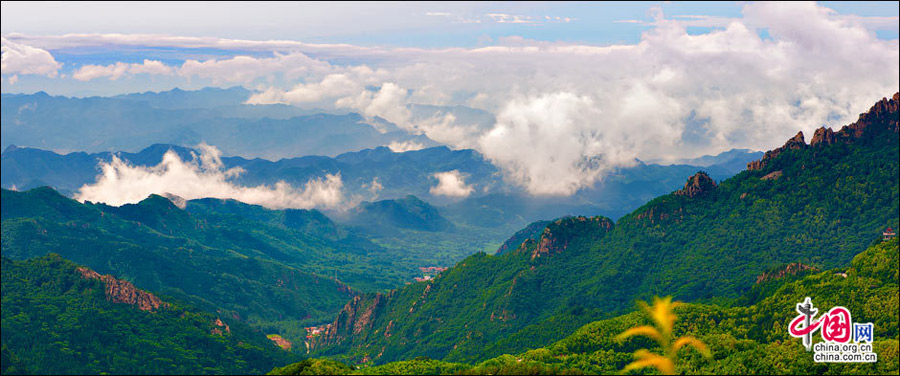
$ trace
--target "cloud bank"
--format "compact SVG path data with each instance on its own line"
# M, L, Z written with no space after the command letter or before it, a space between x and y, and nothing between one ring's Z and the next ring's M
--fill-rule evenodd
M42 75L50 77L56 77L58 70L62 67L48 51L27 45L14 42L2 37L0 41L0 71L5 75L12 75L27 74Z
M430 193L435 196L444 196L462 198L469 196L474 190L474 188L465 184L464 178L458 170L450 170L452 171L441 172L433 174L434 178L438 179L438 184L430 189Z
M95 183L82 186L73 198L79 201L101 202L115 206L139 202L151 194L173 194L188 200L202 198L235 199L246 203L259 205L272 209L305 209L316 208L335 209L344 204L343 185L340 174L328 174L323 178L310 179L303 188L295 187L281 181L272 186L263 185L252 187L239 186L229 181L243 172L240 168L224 169L218 149L208 145L199 145L200 154L189 161L182 161L174 151L168 151L158 165L146 167L131 165L114 156L111 161L100 165L101 172Z
M170 75L174 73L174 69L157 60L153 60L145 59L142 64L134 63L130 64L119 62L105 66L95 65L85 65L72 73L72 78L81 81L88 81L100 78L107 78L111 80L117 80L127 75L145 74L160 75Z
M590 186L617 169L632 165L636 159L669 161L724 151L733 148L772 149L800 130L810 134L817 126L838 126L852 122L876 100L900 90L900 41L878 39L871 26L897 23L897 17L850 17L813 3L760 3L745 4L741 17L681 16L667 19L660 8L652 9L653 21L628 20L649 26L636 44L602 46L534 41L514 36L499 39L495 44L476 48L392 48L315 44L290 41L260 41L151 35L94 34L38 37L7 36L4 42L41 47L113 44L273 51L271 58L248 54L202 61L190 60L169 68L179 77L222 84L240 84L259 89L248 104L289 104L311 108L346 109L370 118L381 117L410 132L456 148L474 148L503 170L507 179L536 195L568 195ZM412 103L446 106L464 105L490 111L497 117L494 125L468 124L448 112L416 119L407 106ZM127 77L129 68L116 65L96 68L92 78ZM505 13L496 13L492 19L497 22L538 21ZM688 33L688 27L712 27L706 34ZM45 57L39 50L21 54ZM171 70L160 67L157 74L167 74Z

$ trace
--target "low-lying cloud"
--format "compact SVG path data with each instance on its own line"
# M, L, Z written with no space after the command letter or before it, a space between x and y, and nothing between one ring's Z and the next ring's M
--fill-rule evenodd
M120 62L104 66L100 65L84 65L72 73L72 78L81 81L89 81L95 79L104 77L114 81L125 76L140 74L165 75L170 75L174 73L174 69L157 60L144 59L143 63L131 63L131 64Z
M403 152L420 150L425 148L425 145L421 143L409 140L405 141L393 141L386 146L394 152L399 153L403 153Z
M44 48L110 43L153 46L172 45L183 47L218 46L254 51L272 50L272 57L239 56L201 61L189 60L174 69L179 77L222 83L256 84L259 91L247 101L253 104L291 104L309 108L342 109L358 112L371 119L380 117L413 134L421 135L454 148L474 148L503 170L505 177L535 195L568 195L593 184L615 169L632 165L636 159L669 161L738 148L766 150L777 146L801 129L808 135L821 125L836 127L852 122L875 101L900 89L900 41L879 39L872 28L873 22L896 28L897 17L849 17L815 3L757 2L744 5L741 17L681 16L666 18L660 8L652 9L653 21L621 20L648 26L638 43L606 46L535 41L516 36L500 38L496 44L473 48L388 48L345 45L314 45L289 41L251 41L143 35L75 35L51 37L6 36L16 42ZM448 112L416 118L408 108L411 103L450 107L462 104L495 113L495 124L470 124ZM497 12L492 19L499 22L522 22L530 19ZM688 33L688 27L711 27L706 33Z
M345 200L342 190L343 184L340 174L328 174L323 177L310 179L304 187L295 187L281 180L272 186L263 185L251 187L237 185L230 180L245 172L239 168L225 169L220 157L220 152L213 146L199 145L200 154L189 161L184 161L173 151L168 151L158 165L145 167L132 165L114 156L111 161L100 165L101 172L95 183L83 185L75 195L77 201L101 202L115 206L139 202L151 194L173 194L189 200L203 198L233 199L250 204L256 204L272 209L308 209L312 208L339 209Z
M438 184L430 189L430 193L435 196L444 196L462 198L469 196L474 190L473 186L466 185L464 178L458 170L450 170L452 171L441 172L433 174L434 178L438 179Z

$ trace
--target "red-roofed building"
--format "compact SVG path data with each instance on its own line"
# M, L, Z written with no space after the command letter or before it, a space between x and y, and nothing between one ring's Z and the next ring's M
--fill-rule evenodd
M883 233L883 240L886 241L893 239L896 237L896 233L894 231L891 227L888 227Z

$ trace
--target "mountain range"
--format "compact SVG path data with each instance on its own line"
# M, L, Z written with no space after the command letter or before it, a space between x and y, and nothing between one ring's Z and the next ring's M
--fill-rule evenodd
M215 145L227 153L270 158L300 155L332 155L399 142L410 142L426 146L437 146L434 142L421 135L413 135L393 127L380 131L360 115L353 113L330 113L302 111L291 106L273 105L258 106L241 104L252 93L242 88L189 91L175 90L167 92L135 94L116 97L93 97L83 98L52 96L42 92L31 94L4 94L2 101L2 148L12 145L25 145L63 151L97 152L118 150L135 151L154 143L197 145L202 142ZM373 118L376 124L384 123Z
M353 363L378 364L421 356L455 362L475 362L506 353L517 353L562 339L585 323L628 312L635 299L649 300L653 295L671 295L689 302L711 302L738 297L752 288L758 275L778 265L800 262L823 270L848 265L853 257L880 236L884 228L898 225L900 162L898 127L900 94L878 102L856 122L837 131L818 129L808 145L801 133L749 165L747 170L718 184L702 171L689 178L682 189L653 200L615 222L605 217L572 217L557 220L530 234L516 234L524 242L495 256L482 253L467 258L434 279L387 292L359 295L346 305L327 332L313 342L314 354L343 358Z
M639 164L569 198L530 198L500 179L495 168L475 151L437 147L399 153L382 147L328 157L312 156L277 160L222 157L224 168L241 167L245 172L235 181L243 185L270 184L278 180L302 183L326 173L341 173L348 194L371 195L349 210L271 209L227 199L152 195L137 203L114 206L66 197L97 176L97 164L113 157L108 152L58 154L52 151L10 146L3 152L2 229L3 290L2 373L57 372L92 373L260 373L272 368L275 374L606 373L618 371L632 360L632 351L652 346L649 340L613 341L614 337L628 328L649 323L633 302L667 295L683 301L673 333L695 335L712 349L713 359L690 354L675 365L687 373L895 373L898 365L897 240L882 242L883 229L900 227L900 93L882 100L841 130L818 129L807 144L802 133L760 156L739 149L684 165ZM858 321L875 323L877 364L819 365L782 329L800 298L813 295L819 307L845 303ZM432 196L433 174L456 169L479 192L461 200ZM160 143L137 153L117 154L130 164L153 167L169 149L188 160L196 150ZM115 100L173 112L192 95L174 92L172 101L154 93ZM223 104L237 99L241 91L219 93ZM383 188L375 194L368 191L376 178ZM735 174L734 166L743 162L747 168Z

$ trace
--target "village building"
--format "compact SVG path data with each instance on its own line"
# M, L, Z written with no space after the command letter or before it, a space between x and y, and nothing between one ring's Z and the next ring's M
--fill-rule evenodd
M892 228L893 227L888 227L883 233L883 239L884 241L888 241L894 239L896 236L896 234Z

